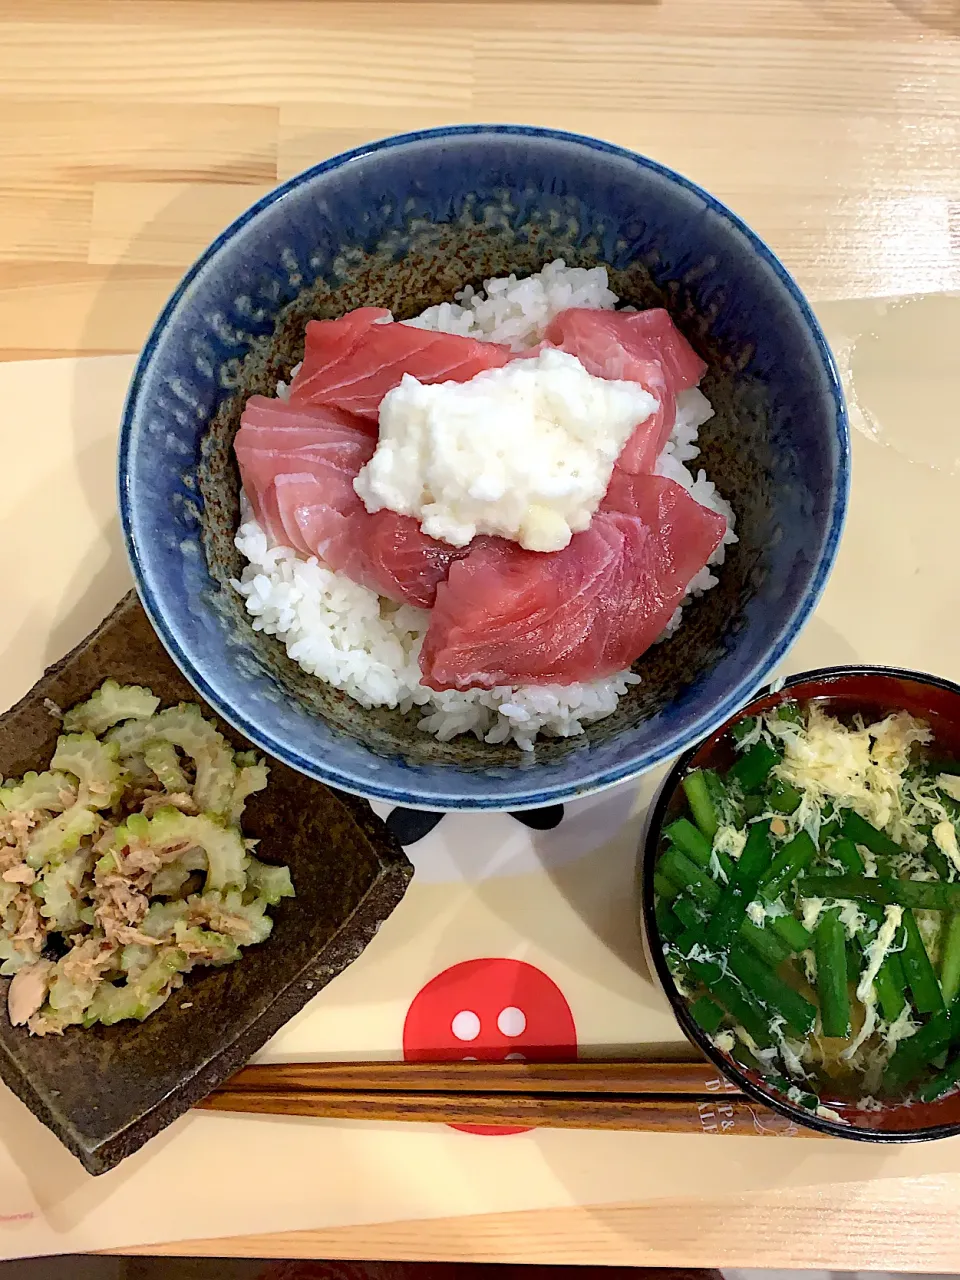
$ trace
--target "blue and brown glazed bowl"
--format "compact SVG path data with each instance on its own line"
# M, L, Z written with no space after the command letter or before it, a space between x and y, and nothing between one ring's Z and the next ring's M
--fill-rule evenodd
M771 251L728 209L684 178L634 153L585 137L520 126L462 126L390 138L324 162L275 189L223 232L186 275L151 331L134 375L123 417L119 461L119 508L140 598L169 652L199 693L241 732L296 769L350 792L425 809L519 809L548 805L636 776L706 735L745 702L783 656L815 607L836 555L849 492L849 439L842 393L825 339L799 289ZM358 305L382 305L404 319L486 277L530 273L559 257L571 265L608 265L612 287L626 303L665 306L710 366L702 386L718 412L701 432L701 464L736 510L739 543L730 551L717 587L691 606L677 635L647 653L635 667L643 679L610 716L579 738L546 742L534 755L463 738L443 745L417 729L416 716L368 710L298 669L277 640L253 632L231 582L242 566L232 540L238 517L238 476L230 450L243 402L252 392L271 394L301 356L306 319L338 315Z

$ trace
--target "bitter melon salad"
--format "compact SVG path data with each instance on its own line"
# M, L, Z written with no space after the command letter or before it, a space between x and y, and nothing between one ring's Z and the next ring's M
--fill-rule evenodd
M881 1110L887 1102L933 1101L960 1086L960 761L939 757L929 725L900 710L874 723L837 720L816 705L787 701L762 716L745 718L734 726L735 762L725 771L694 769L682 781L686 812L666 826L654 878L656 918L668 966L694 1018L716 1045L796 1103L831 1120L843 1120L836 1107Z
M37 1035L58 1034L70 1026L144 1019L161 1006L195 967L228 965L241 957L241 948L265 941L274 924L267 910L295 893L288 868L261 863L253 853L257 841L243 837L242 820L246 799L267 785L268 769L254 752L236 752L195 703L160 709L160 701L149 689L106 681L89 699L62 714L63 730L47 770L6 781L0 789L0 973L11 978L7 1006L11 1021Z

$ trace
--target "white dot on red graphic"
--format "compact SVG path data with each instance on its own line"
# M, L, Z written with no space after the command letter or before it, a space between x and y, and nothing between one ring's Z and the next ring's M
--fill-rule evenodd
M455 1037L461 1041L474 1041L480 1033L481 1027L480 1019L472 1010L462 1010L455 1015L451 1022L451 1029Z
M557 985L544 972L522 961L486 957L452 966L426 984L411 1003L403 1028L404 1059L420 1061L481 1060L571 1060L577 1057L576 1031L570 1007ZM526 1132L525 1128L453 1125L466 1132L498 1135ZM463 1053L464 1043L470 1044L469 1060Z
M511 1006L500 1011L497 1018L497 1026L502 1034L511 1038L516 1038L522 1035L526 1027L526 1017L522 1009Z

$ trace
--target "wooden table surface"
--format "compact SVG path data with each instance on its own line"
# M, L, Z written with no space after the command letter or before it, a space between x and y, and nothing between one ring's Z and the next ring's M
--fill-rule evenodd
M622 0L618 3L327 3L315 0L24 0L0 3L0 359L135 351L183 269L222 226L277 181L336 151L386 133L458 121L509 120L571 128L633 147L683 171L735 207L779 253L815 302L960 289L960 0ZM758 1196L662 1202L395 1224L190 1244L181 1252L665 1264L960 1270L956 1222L959 1180L943 1176L767 1191Z

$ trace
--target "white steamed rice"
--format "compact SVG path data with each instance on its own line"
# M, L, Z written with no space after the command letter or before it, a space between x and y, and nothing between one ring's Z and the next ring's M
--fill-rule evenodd
M563 738L583 733L584 725L613 713L619 700L641 678L628 670L601 680L576 684L438 692L421 685L418 654L429 620L429 612L390 602L313 559L304 560L287 547L273 546L245 503L235 545L249 563L234 586L244 598L255 629L280 638L290 655L305 671L339 688L364 706L422 710L419 727L444 742L468 732L490 743L512 742L531 752L538 733ZM529 278L489 280L481 293L466 287L453 302L430 308L408 325L506 343L517 350L537 344L553 316L568 307L613 308L619 299L608 287L605 268L568 268L559 260ZM728 532L709 562L690 583L684 603L718 584L712 568L723 563L726 546L736 541L733 512L701 468L694 476L686 465L698 455L697 432L714 410L696 388L678 396L676 425L657 463L657 472L685 486L697 501L727 517ZM671 635L682 622L682 605L675 612L660 639ZM277 393L283 397L287 389L281 382Z

